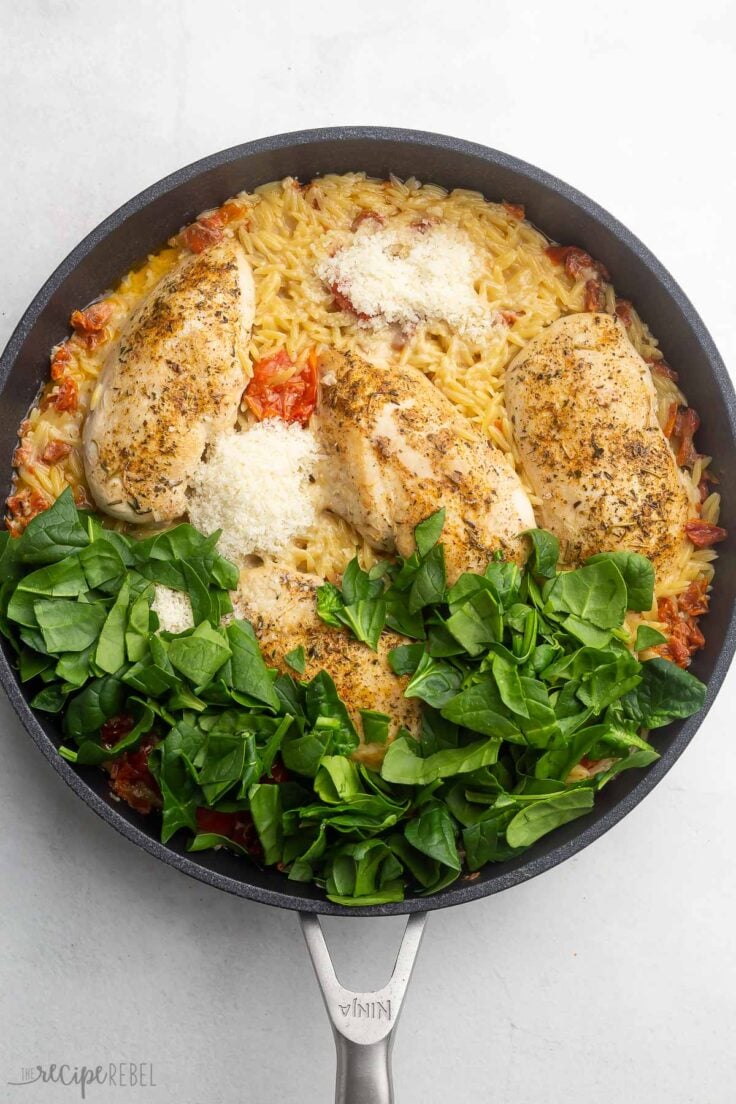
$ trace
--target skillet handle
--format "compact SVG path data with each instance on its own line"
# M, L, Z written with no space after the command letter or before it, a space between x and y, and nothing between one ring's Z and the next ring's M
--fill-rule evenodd
M337 1051L337 1070L335 1104L393 1104L394 1099L390 1059L394 1033L423 934L427 913L415 913L410 916L404 932L391 978L383 988L374 992L358 993L344 988L337 978L318 916L302 912L299 919L331 1023Z

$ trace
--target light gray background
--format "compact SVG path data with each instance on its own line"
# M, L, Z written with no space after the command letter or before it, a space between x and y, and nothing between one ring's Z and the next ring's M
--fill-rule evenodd
M269 133L331 123L379 123L430 129L477 140L530 160L575 184L616 214L653 249L693 298L727 361L736 365L734 306L734 83L736 19L729 2L440 2L281 2L3 2L0 6L1 340L5 341L39 285L79 239L119 204L164 174L209 152ZM496 898L432 915L394 1051L398 1104L451 1101L515 1104L724 1103L736 1099L733 865L736 677L732 674L694 744L650 798L607 836L561 868ZM139 852L96 818L59 780L1 701L2 770L0 774L1 968L0 1098L35 1104L78 1099L72 1088L7 1088L25 1064L153 1061L157 1088L142 1091L94 1089L89 1099L201 1104L322 1104L332 1098L333 1045L295 917L207 890ZM380 983L398 938L401 922L353 920L327 925L348 983Z

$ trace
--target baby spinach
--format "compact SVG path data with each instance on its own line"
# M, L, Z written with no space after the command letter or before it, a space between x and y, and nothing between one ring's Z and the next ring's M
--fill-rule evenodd
M627 609L650 610L654 575L649 562L633 553L604 553L573 570L558 570L558 540L544 530L529 531L530 557L525 569L496 552L483 573L464 572L447 587L441 511L417 525L413 554L363 569L356 557L347 565L339 588L327 582L317 590L317 615L328 625L377 651L385 627L407 638L387 654L399 691L420 703L420 740L385 713L362 708L357 722L326 670L306 680L307 656L303 644L288 651L281 674L266 665L253 626L237 617L222 625L239 570L217 553L217 533L206 536L187 524L138 541L75 509L67 491L16 539L0 538L0 629L16 651L20 677L31 690L33 707L61 715L64 757L79 764L104 765L154 743L146 761L160 793L161 840L186 831L193 852L219 846L284 868L291 880L317 883L338 904L365 905L401 900L406 890L435 893L466 871L512 858L552 830L591 810L595 793L623 771L650 765L658 753L640 734L700 709L706 690L692 675L661 658L641 663L636 654L666 641L650 624L639 624L633 651L623 622ZM195 626L181 633L163 632L151 608L157 584L189 594ZM360 742L356 722L372 755L353 760ZM386 748L380 768L370 764Z

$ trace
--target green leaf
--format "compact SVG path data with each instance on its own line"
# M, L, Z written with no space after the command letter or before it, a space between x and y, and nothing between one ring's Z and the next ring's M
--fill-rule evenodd
M50 564L59 561L85 547L89 542L87 532L80 520L73 498L71 488L67 487L50 507L32 519L16 543L13 551L17 559L23 563Z
M441 708L454 698L462 682L462 673L456 668L447 663L433 659L429 654L425 653L419 663L404 692L404 696L408 698L416 697L437 708Z
M295 671L302 676L305 672L306 664L305 651L303 646L301 644L284 655L284 661Z
M95 662L102 671L114 675L126 662L125 633L127 620L129 597L129 588L127 582L122 586L114 603L108 613L98 640L95 655Z
M458 774L468 773L495 762L497 758L501 740L494 737L458 748L439 751L425 758L421 758L419 746L411 737L398 737L389 747L381 767L381 777L389 782L407 785L425 785L441 778L453 777Z
M659 631L649 625L643 624L638 624L636 638L634 647L636 652L640 652L666 642L668 638Z
M430 551L437 543L441 535L446 520L446 511L444 507L425 519L416 526L414 533L416 549L420 557L426 557Z
M530 537L532 547L527 566L534 574L543 578L554 578L560 552L559 543L556 537L550 532L544 529L530 529L520 535Z
M130 662L140 662L145 656L149 647L150 609L154 594L154 586L147 585L130 605L125 635L125 645L127 657Z
M706 693L706 686L692 675L668 660L655 658L642 664L642 680L640 685L624 699L626 710L636 723L650 729L661 727L675 719L689 717L703 707Z
M269 707L275 711L279 710L279 700L274 688L273 679L263 659L255 633L250 623L244 620L234 620L228 626L226 631L228 643L232 653L232 685L235 690L245 694Z
M64 732L79 742L85 737L95 734L108 719L122 712L127 691L125 686L121 681L110 676L94 679L80 692L70 699L64 718Z
M337 615L344 609L344 603L340 590L331 583L326 582L316 590L318 616L327 624L333 627L341 628L343 623Z
M97 640L106 617L105 610L103 606L67 599L39 599L34 601L33 608L47 651L58 654L71 651L83 651Z
M399 676L414 675L425 651L424 643L420 643L401 645L389 651L387 658L389 665L394 673Z
M586 564L612 563L617 567L624 581L627 592L627 609L638 611L649 611L652 607L654 599L655 571L649 559L635 552L619 551L595 554L587 559Z
M602 630L618 628L623 622L627 607L627 593L624 581L619 570L611 560L601 562L559 574L552 583L545 587L546 608L556 612L568 613Z
M593 807L594 797L592 790L585 788L567 790L545 799L526 806L519 811L509 823L506 834L508 844L512 847L529 847L547 833L587 813Z
M446 807L440 804L434 804L422 812L420 816L409 821L405 829L405 836L409 843L418 850L453 870L459 871L461 866L455 841L455 830L453 821Z
M409 592L408 609L410 613L415 613L427 606L439 603L444 600L446 585L446 572L443 545L435 545L425 555L413 579Z
M524 743L519 723L512 717L502 700L494 678L488 673L467 689L449 699L442 711L442 716L447 719L484 735Z
M213 628L208 622L203 622L188 636L180 636L170 641L168 658L175 669L179 671L195 686L205 686L229 658L232 653L222 632ZM227 634L230 639L230 631L235 623L228 627Z
M352 631L353 635L360 641L365 643L376 652L379 639L386 622L386 604L383 598L372 598L370 599L360 599L353 604L345 605L340 612L336 615L341 622Z
M367 743L374 743L385 744L388 739L390 729L391 719L389 715L373 710L359 710L361 718L364 740Z
M279 785L255 784L249 790L250 811L264 852L264 861L268 865L281 861L283 839L281 819L282 815L281 792Z

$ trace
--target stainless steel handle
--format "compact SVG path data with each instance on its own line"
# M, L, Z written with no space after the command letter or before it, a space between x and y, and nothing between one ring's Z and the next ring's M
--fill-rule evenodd
M332 1027L337 1053L336 1104L393 1104L394 1099L390 1059L393 1037L424 930L427 913L414 913L409 918L402 939L391 978L383 988L370 992L358 993L343 987L337 978L318 916L311 913L300 913L300 922Z

